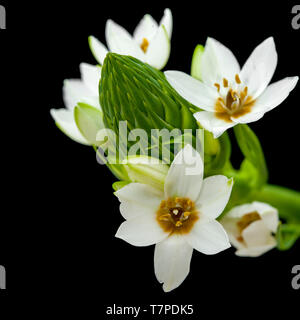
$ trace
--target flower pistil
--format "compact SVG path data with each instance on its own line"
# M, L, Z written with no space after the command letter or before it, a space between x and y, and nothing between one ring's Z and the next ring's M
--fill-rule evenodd
M173 234L174 233L188 233L192 228L194 224L199 218L199 214L195 207L194 202L188 198L175 197L162 201L159 208L157 212L157 220L162 229Z
M221 96L217 100L215 106L215 114L217 118L224 120L227 122L232 122L231 117L237 118L242 116L250 112L255 102L255 101L248 93L248 86L243 86L238 74L235 74L235 83L231 86L229 86L229 81L225 78L223 78L222 86L218 83L214 84Z

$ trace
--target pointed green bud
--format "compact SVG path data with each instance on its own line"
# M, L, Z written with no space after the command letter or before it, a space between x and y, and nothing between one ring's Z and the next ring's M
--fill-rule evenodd
M125 166L129 177L132 182L137 182L149 185L157 189L163 191L165 179L168 173L169 166L165 164L157 159L146 156L129 156L126 160L126 164Z
M117 181L112 184L112 189L113 187L114 191L117 191L121 189L130 183L130 181Z
M82 103L78 103L74 110L74 118L77 126L80 132L87 141L93 145L101 145L97 141L97 132L104 128L103 120L103 116L101 110L86 104Z
M204 46L200 45L197 45L194 51L192 59L191 70L191 76L199 80L202 80L201 71L201 62L202 56L204 52Z
M197 124L190 109L192 105L182 98L170 85L167 81L163 73L144 63L130 56L124 56L113 53L108 53L103 65L99 91L100 93L100 103L103 110L105 126L113 130L118 134L118 125L120 121L127 121L128 129L130 130L138 128L145 129L149 134L151 129L161 129L165 128L171 130L175 128L182 129L197 129Z

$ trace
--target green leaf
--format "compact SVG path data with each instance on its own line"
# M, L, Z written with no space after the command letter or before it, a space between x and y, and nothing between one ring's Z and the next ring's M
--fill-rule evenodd
M192 59L191 70L191 76L199 80L202 80L201 73L201 62L202 56L204 52L205 47L201 45L197 45L194 51Z
M74 110L74 118L77 126L80 132L84 137L88 141L93 145L100 146L101 142L97 141L97 135L98 131L105 128L103 122L103 116L102 112L98 109L86 104L78 103Z
M267 182L268 178L268 172L263 151L259 140L255 134L250 128L250 127L245 124L240 124L234 127L234 132L240 149L245 157L253 166L258 172L256 184L256 187L259 188Z

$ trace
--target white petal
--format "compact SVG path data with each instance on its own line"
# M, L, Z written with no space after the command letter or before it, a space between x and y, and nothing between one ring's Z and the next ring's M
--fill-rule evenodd
M251 112L249 113L237 118L231 117L231 120L235 123L242 123L242 124L254 122L260 119L264 116L264 112L260 112L254 113L256 112Z
M188 274L190 270L190 264L193 250L180 236L172 235L162 242L158 243L155 248L154 260L155 272L157 279L160 283L164 283L163 288L166 293L176 288L184 281Z
M161 202L164 198L164 194L161 191L147 185L139 183L131 183L115 192L115 194L118 198L120 202L131 202L136 204L140 206L149 208L155 212L158 208ZM126 213L122 213L125 218L129 219L131 215L131 211Z
M98 107L99 103L98 101L98 97L85 85L83 81L76 79L69 79L71 80L66 80L64 81L63 90L63 96L64 102L66 106L69 110L73 110L76 105L80 102L87 103L91 105L91 106Z
M276 247L277 243L275 239L273 238L271 239L270 240L270 244L266 245L253 247L247 248L248 247L242 248L240 249L235 252L236 255L242 257L258 257Z
M277 64L277 54L273 37L270 37L264 41L258 46L254 50L246 62L241 71L240 76L241 81L244 85L248 86L248 93L255 99L263 92L271 80L276 68Z
M73 112L72 110L62 109L51 109L50 111L51 115L55 121L56 124L60 129L63 132L69 137L73 140L79 143L86 145L90 145L86 139L82 136L77 127L74 119Z
M254 202L238 206L235 207L228 212L222 220L223 225L223 220L227 231L227 223L230 223L230 221L235 225L238 220L245 215L252 212L257 212L260 216L266 227L271 231L275 233L277 229L279 221L278 210L266 203L255 201Z
M233 122L231 123L230 123L217 118L216 118L214 113L212 112L202 111L194 114L195 119L200 123L202 127L208 131L213 133L215 139L221 136L227 129L231 128L237 124Z
M251 203L247 203L249 204L245 204L237 206L232 209L227 213L226 214L225 218L227 218L238 219L242 217L246 214L257 211L257 207Z
M265 225L269 230L275 233L277 230L278 225L279 221L278 210L270 205L266 203L255 201L250 204L248 204L236 207L229 212L226 216L226 217L230 214L232 217L232 211L236 216L237 214L241 217L245 214L252 212L256 212L259 214Z
M232 246L239 250L242 249L247 248L244 243L238 240L237 240L239 236L239 233L238 236L235 236L228 231L226 227L226 226L223 225L223 224L222 222L223 228L224 227L226 232L227 232L230 242Z
M160 70L161 69L165 66L169 58L170 54L170 40L168 36L164 26L160 26L157 32L153 38L150 42L147 50L145 55L146 63L147 63L156 68Z
M183 72L177 71L166 71L165 75L168 81L179 94L188 101L198 107L207 111L214 111L214 107L217 100L219 96L217 89L206 85L202 82L193 78L187 74Z
M295 87L298 81L298 77L287 77L287 78L271 84L257 99L255 104L253 108L253 112L266 112L271 110L283 102L287 98L289 94Z
M111 20L108 20L106 24L106 31L105 29L106 40L110 51L120 54L125 55L129 55L141 60L144 61L144 53L137 43L125 29L117 24Z
M151 15L147 14L146 14L139 23L135 30L133 34L133 36L135 40L138 44L141 44L144 38L150 41L158 29L158 25L156 21L153 19Z
M237 223L239 219L237 218L232 218L228 216L228 212L225 216L224 215L220 221L220 222L228 234L230 237L230 235L235 237L235 238L239 236L239 230L237 224ZM230 239L231 241L231 238Z
M95 66L85 63L81 63L80 66L80 70L82 79L87 88L89 88L96 97L99 93L98 91L99 83L101 76L101 67L97 66Z
M136 217L132 219L126 221L122 223L117 232L115 237L122 239L127 242L135 246L147 246L152 245L158 243L162 241L168 237L169 233L165 232L159 225L156 219L155 211L153 211L153 215L145 214Z
M247 227L242 231L242 236L247 246L248 247L252 247L264 245L268 244L270 237L271 232L270 231L262 220L258 220L253 222Z
M211 176L207 178L203 181L201 192L198 200L196 204L197 207L204 216L210 219L215 219L222 213L226 206L230 198L232 188L233 184L233 179L229 179L222 175L214 175L216 176Z
M89 43L90 49L95 59L102 65L103 65L104 60L108 51L107 49L99 40L92 36L90 36L89 39Z
M236 59L232 52L226 47L216 40L212 38L208 38L205 47L201 62L201 68L202 80L207 84L213 86L217 82L219 83L224 77L228 80L234 79L235 75L240 73L240 69L239 64Z
M124 219L128 220L133 219L139 216L148 214L149 215L153 214L153 213L155 210L155 206L148 206L142 205L139 203L132 201L122 201L120 204L120 212Z
M229 248L230 244L228 236L226 232L220 223L214 220L207 222L208 221L202 222L201 217L196 223L190 233L185 236L184 237L189 244L195 249L207 255L216 254Z
M267 211L262 214L261 213L261 217L265 224L267 228L273 232L274 233L276 233L278 227L279 221L278 212L276 209L274 210Z
M164 25L166 29L169 39L171 39L172 35L173 24L173 20L172 13L170 9L166 8L164 11L164 15L160 22L160 25Z
M166 198L178 196L181 197L187 197L193 201L197 200L199 196L201 188L203 177L203 163L202 159L200 155L191 145L186 145L177 155L172 163L165 180L165 196Z

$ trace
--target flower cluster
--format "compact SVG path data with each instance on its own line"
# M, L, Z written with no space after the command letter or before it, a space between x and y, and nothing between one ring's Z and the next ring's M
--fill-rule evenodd
M242 68L231 51L215 39L208 38L205 46L197 45L192 60L191 75L178 71L160 71L167 63L170 53L173 22L171 10L166 8L159 24L148 14L143 17L132 36L122 27L111 20L107 21L105 32L107 47L93 36L89 37L89 46L99 65L80 64L81 79L65 80L63 88L64 108L51 110L51 114L58 128L76 142L94 147L98 159L104 162L118 180L112 185L120 204L120 211L125 220L116 232L116 237L136 246L155 245L154 261L155 275L165 291L170 291L178 287L188 275L193 249L207 255L216 254L233 246L237 256L257 257L276 247L281 250L289 249L300 236L300 193L286 188L268 184L268 171L260 141L247 124L261 119L265 114L281 104L296 86L299 77L288 77L269 85L277 65L277 54L273 37L268 38L256 47ZM234 168L230 160L231 143L227 132L231 127L244 158L240 168Z

